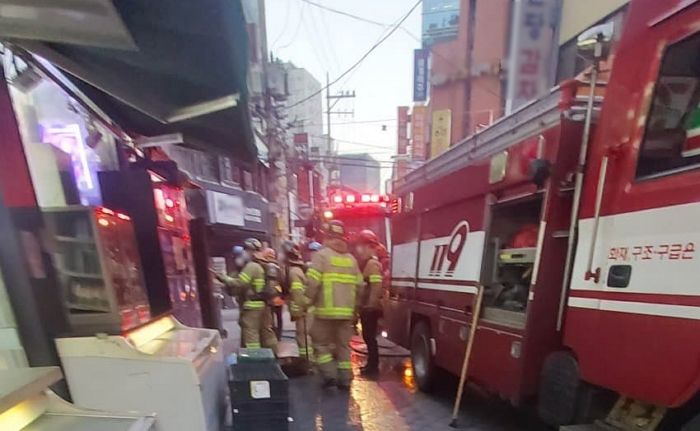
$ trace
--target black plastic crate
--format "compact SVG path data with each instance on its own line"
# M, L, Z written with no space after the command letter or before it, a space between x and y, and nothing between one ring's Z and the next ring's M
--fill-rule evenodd
M288 380L278 364L266 362L245 362L232 365L231 370L230 392L233 421L233 430L253 430L257 431L266 430L288 430L289 403L288 398Z
M231 366L231 375L230 388L232 404L237 402L258 401L263 401L268 400L272 401L283 400L286 402L288 398L288 380L286 375L282 371L278 364L274 363L240 363Z
M237 359L239 364L246 363L258 363L262 362L267 363L276 363L276 358L272 350L267 348L261 348L251 349L243 348L239 350Z
M287 431L289 426L288 420L286 416L284 417L277 415L268 415L251 418L233 418L232 429L234 431Z

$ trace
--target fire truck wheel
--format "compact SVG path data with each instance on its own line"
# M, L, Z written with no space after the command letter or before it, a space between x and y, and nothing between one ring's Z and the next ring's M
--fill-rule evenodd
M581 381L578 364L575 358L569 352L556 352L549 355L545 361L542 371L539 390L538 403L538 414L548 424L556 427L573 423L576 418L580 396L585 384Z
M428 326L425 322L418 322L414 327L411 338L411 355L414 378L419 388L425 392L430 392L433 386L435 375L434 359L431 353L430 330Z

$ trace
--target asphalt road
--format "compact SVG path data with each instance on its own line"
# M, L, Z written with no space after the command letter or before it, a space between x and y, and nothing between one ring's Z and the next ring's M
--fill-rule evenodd
M425 394L417 389L410 374L410 365L407 358L401 356L401 350L391 349L387 344L383 352L395 356L382 358L380 377L371 381L357 375L349 391L342 391L336 388L321 389L319 376L311 375L290 378L290 430L295 431L355 431L454 430L448 426L457 385L457 377L443 376L434 394ZM489 399L468 391L461 405L457 429L488 431L544 431L548 429L536 420L531 410L514 408L499 400ZM239 342L239 333L236 322L238 310L224 310L224 322L230 336L224 341L228 351L234 351ZM291 324L287 321L282 349L288 351L295 348L292 342L293 333ZM362 354L354 354L353 361L356 374L363 361ZM362 347L355 339L355 347L360 351Z

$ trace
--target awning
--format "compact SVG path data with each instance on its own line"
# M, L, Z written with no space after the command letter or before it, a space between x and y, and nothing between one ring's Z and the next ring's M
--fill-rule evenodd
M256 149L249 117L246 79L248 55L248 40L245 21L239 0L160 0L156 1L120 0L113 3L137 49L105 47L101 42L90 46L51 40L38 41L22 38L16 34L0 34L30 52L46 59L67 73L78 88L106 113L131 133L150 136L176 132L184 133L186 143L197 147L249 159L255 158ZM46 1L26 0L23 4L39 9L48 7ZM0 0L0 6L4 3L18 3L12 0Z

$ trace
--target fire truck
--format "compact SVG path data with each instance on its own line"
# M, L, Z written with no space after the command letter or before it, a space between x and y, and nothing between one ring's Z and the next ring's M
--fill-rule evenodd
M620 39L613 48L614 62L601 62L607 38L603 30L580 37L580 47L590 53L591 69L579 79L563 82L544 97L521 108L482 131L465 139L397 182L395 190L402 206L392 219L391 278L384 323L390 339L410 349L415 377L420 389L430 390L440 369L459 375L473 313L479 313L468 375L470 381L489 392L518 405L536 399L539 415L550 424L560 426L600 419L615 429L657 430L662 429L700 430L700 225L700 0L631 0ZM473 311L474 296L483 289L483 308Z
M387 246L390 239L389 230L389 218L397 209L397 201L388 195L375 193L361 193L349 187L341 186L329 186L327 202L319 209L318 218L326 221L333 219L343 221L351 239L353 235L364 229L369 229L376 233L382 245Z

